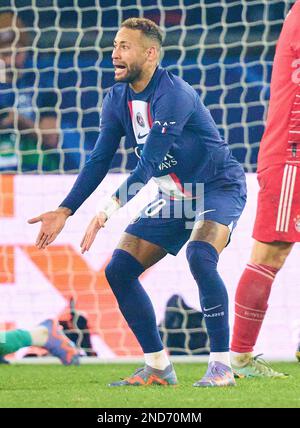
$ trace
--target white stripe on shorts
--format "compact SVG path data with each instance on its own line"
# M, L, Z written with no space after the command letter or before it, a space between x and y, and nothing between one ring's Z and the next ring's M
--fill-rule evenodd
M297 167L292 165L285 165L282 181L281 191L277 217L276 227L276 231L287 232L290 219L291 209L293 198L295 182L296 179Z

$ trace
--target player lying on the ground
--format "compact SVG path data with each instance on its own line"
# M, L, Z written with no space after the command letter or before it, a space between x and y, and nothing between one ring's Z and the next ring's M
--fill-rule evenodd
M127 228L106 269L106 276L122 313L143 349L146 365L124 381L111 383L112 386L156 384L172 385L177 383L176 374L161 341L152 304L138 279L145 270L159 261L169 253L175 256L188 240L187 257L191 271L199 288L200 299L210 341L211 350L207 372L194 386L228 386L236 384L230 367L229 344L228 299L226 288L217 270L219 255L229 242L231 233L237 222L245 205L246 197L245 175L242 168L232 155L227 145L221 138L212 117L201 101L195 90L180 78L158 66L162 39L161 31L151 20L133 18L123 22L115 38L112 56L117 84L113 86L104 100L101 119L101 131L95 149L77 179L71 191L58 209L29 220L30 223L43 222L36 242L37 248L46 248L61 231L67 218L72 215L101 182L107 173L112 159L124 134L131 143L139 159L137 166L130 176L109 200L107 204L92 220L88 227L81 244L82 253L89 250L98 232L113 212L124 205L153 177L159 187L159 194Z
M276 372L259 358L253 357L253 352L268 306L268 300L275 277L293 248L294 243L300 241L300 178L298 169L300 165L300 76L299 70L300 60L300 0L298 0L285 20L277 46L274 61L271 83L271 94L266 127L260 147L258 159L258 179L260 187L255 224L253 233L254 243L251 258L239 282L235 299L235 318L232 345L231 361L235 370L239 375L249 377L287 377L284 373Z
M4 331L0 331L0 356L4 356L15 352L24 347L33 346L45 348L51 354L59 358L64 365L78 365L80 356L79 350L75 346L73 342L66 337L58 323L56 321L48 319L44 321L34 328L30 330L19 329Z

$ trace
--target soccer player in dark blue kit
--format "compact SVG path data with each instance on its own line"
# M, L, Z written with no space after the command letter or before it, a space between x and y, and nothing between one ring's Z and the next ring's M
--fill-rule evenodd
M53 241L64 226L66 219L76 211L101 182L108 172L111 161L124 134L132 144L139 159L136 167L128 178L95 216L90 223L81 243L82 253L90 249L97 233L113 213L131 199L152 177L160 187L157 199L146 207L138 218L127 227L106 269L106 277L117 300L121 311L140 344L145 356L145 366L124 380L113 382L110 386L143 385L173 385L177 383L176 374L161 341L152 304L138 279L142 273L169 253L175 255L188 240L187 257L191 271L199 288L200 300L210 341L211 350L207 372L194 386L228 386L235 385L229 357L228 295L225 286L217 271L219 255L229 241L231 232L240 216L246 201L245 175L240 165L232 156L227 144L221 139L214 121L197 94L186 82L158 66L162 39L161 31L153 21L140 18L131 18L123 22L115 38L112 56L116 83L105 97L102 108L100 134L95 149L79 175L73 187L59 208L29 220L30 223L43 222L35 244L42 250ZM192 220L193 228L188 226Z

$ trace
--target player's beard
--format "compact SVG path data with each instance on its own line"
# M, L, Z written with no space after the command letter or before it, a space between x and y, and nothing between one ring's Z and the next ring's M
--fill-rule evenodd
M126 67L127 69L127 74L122 78L116 78L115 76L115 80L118 82L134 83L140 79L142 74L142 68L139 66L135 64L136 65L131 66L131 68Z

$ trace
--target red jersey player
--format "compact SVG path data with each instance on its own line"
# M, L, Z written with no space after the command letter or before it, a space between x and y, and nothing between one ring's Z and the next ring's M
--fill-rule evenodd
M258 159L258 178L260 189L258 197L257 211L253 234L255 240L250 261L243 273L237 288L235 299L235 319L231 351L232 364L238 374L248 377L285 377L286 375L275 371L261 359L252 355L253 348L255 344L268 306L268 300L273 282L277 273L281 269L295 242L300 242L300 84L300 0L297 0L286 18L278 41L274 60L271 84L271 94L266 126L260 147Z

